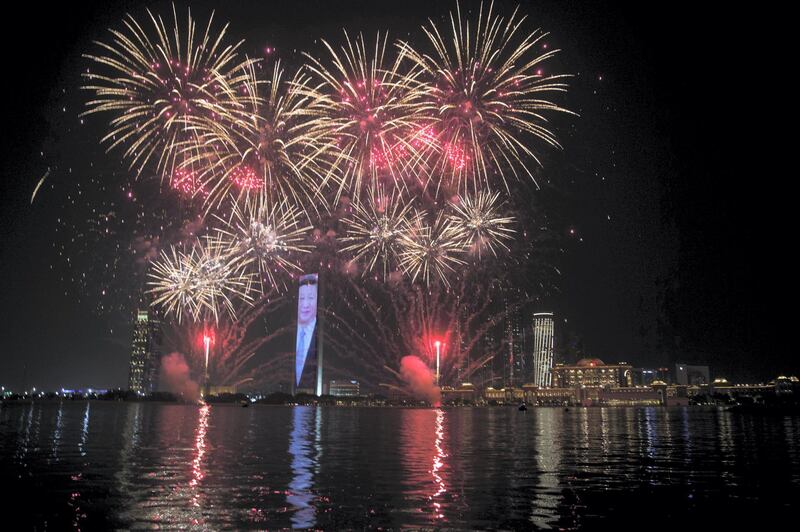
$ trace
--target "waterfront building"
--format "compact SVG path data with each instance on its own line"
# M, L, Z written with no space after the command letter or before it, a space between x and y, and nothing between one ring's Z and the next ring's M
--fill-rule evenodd
M580 390L576 388L541 388L531 383L522 386L525 403L537 406L559 406L574 405L580 403Z
M633 386L633 377L632 366L626 363L612 364L606 364L600 359L594 358L592 359L581 359L574 365L557 365L553 370L555 387L566 388L589 386L609 387L618 386Z
M360 388L358 380L331 380L329 383L329 395L336 397L356 397L360 395Z
M134 327L132 346L129 365L129 390L140 394L153 393L157 388L159 371L161 362L161 323L153 310L138 310L136 316Z
M500 403L518 403L524 401L524 392L522 388L500 388L486 387L483 396L486 401L494 401Z
M463 383L457 387L443 386L441 389L441 397L443 403L467 402L474 402L476 398L476 391L474 386L470 383Z

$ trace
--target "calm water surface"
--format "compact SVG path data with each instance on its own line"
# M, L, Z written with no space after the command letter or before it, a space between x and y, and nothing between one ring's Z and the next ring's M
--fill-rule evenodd
M734 524L741 519L780 522L795 514L800 488L800 417L737 414L719 410L645 408L533 409L523 413L511 408L410 409L254 406L246 409L225 405L203 406L146 403L66 402L59 403L5 404L0 409L0 481L4 487L3 505L15 510L23 529L167 528L238 529L293 528L492 528L593 529L598 527L647 528L649 524Z

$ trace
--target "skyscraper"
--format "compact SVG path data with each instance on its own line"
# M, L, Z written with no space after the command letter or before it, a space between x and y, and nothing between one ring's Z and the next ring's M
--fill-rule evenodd
M145 310L138 310L135 321L129 371L129 389L137 393L150 393L156 390L158 379L158 374L161 361L161 337L160 322L153 311Z
M523 335L522 318L520 309L512 308L506 299L505 306L506 317L505 315L504 333L507 350L505 354L503 380L506 387L520 386L526 381L526 366L523 354Z
M554 359L554 322L553 313L538 313L534 314L533 327L533 348L534 384L540 387L550 386L552 382L552 371Z

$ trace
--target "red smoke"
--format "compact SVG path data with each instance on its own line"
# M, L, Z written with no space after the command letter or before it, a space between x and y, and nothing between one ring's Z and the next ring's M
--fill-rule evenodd
M400 362L400 373L403 379L408 385L410 392L416 399L425 400L435 406L439 406L441 402L441 395L440 388L434 384L434 375L431 369L418 357L414 355L409 355L402 358Z
M161 377L162 381L168 390L172 393L183 396L184 400L195 401L200 399L200 388L198 384L191 379L189 367L185 360L184 356L178 352L173 352L162 358L161 369Z

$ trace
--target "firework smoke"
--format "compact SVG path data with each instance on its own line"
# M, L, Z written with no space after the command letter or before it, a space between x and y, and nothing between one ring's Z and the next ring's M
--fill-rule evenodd
M430 367L418 357L414 355L409 355L402 358L400 362L400 374L403 380L406 384L411 394L415 399L424 400L435 406L439 406L441 402L441 393L440 388L434 384L435 377Z
M185 400L192 401L200 400L200 387L198 383L191 379L189 366L181 353L177 352L173 352L168 355L163 357L161 361L161 370L160 377L164 387L169 391L184 398Z

